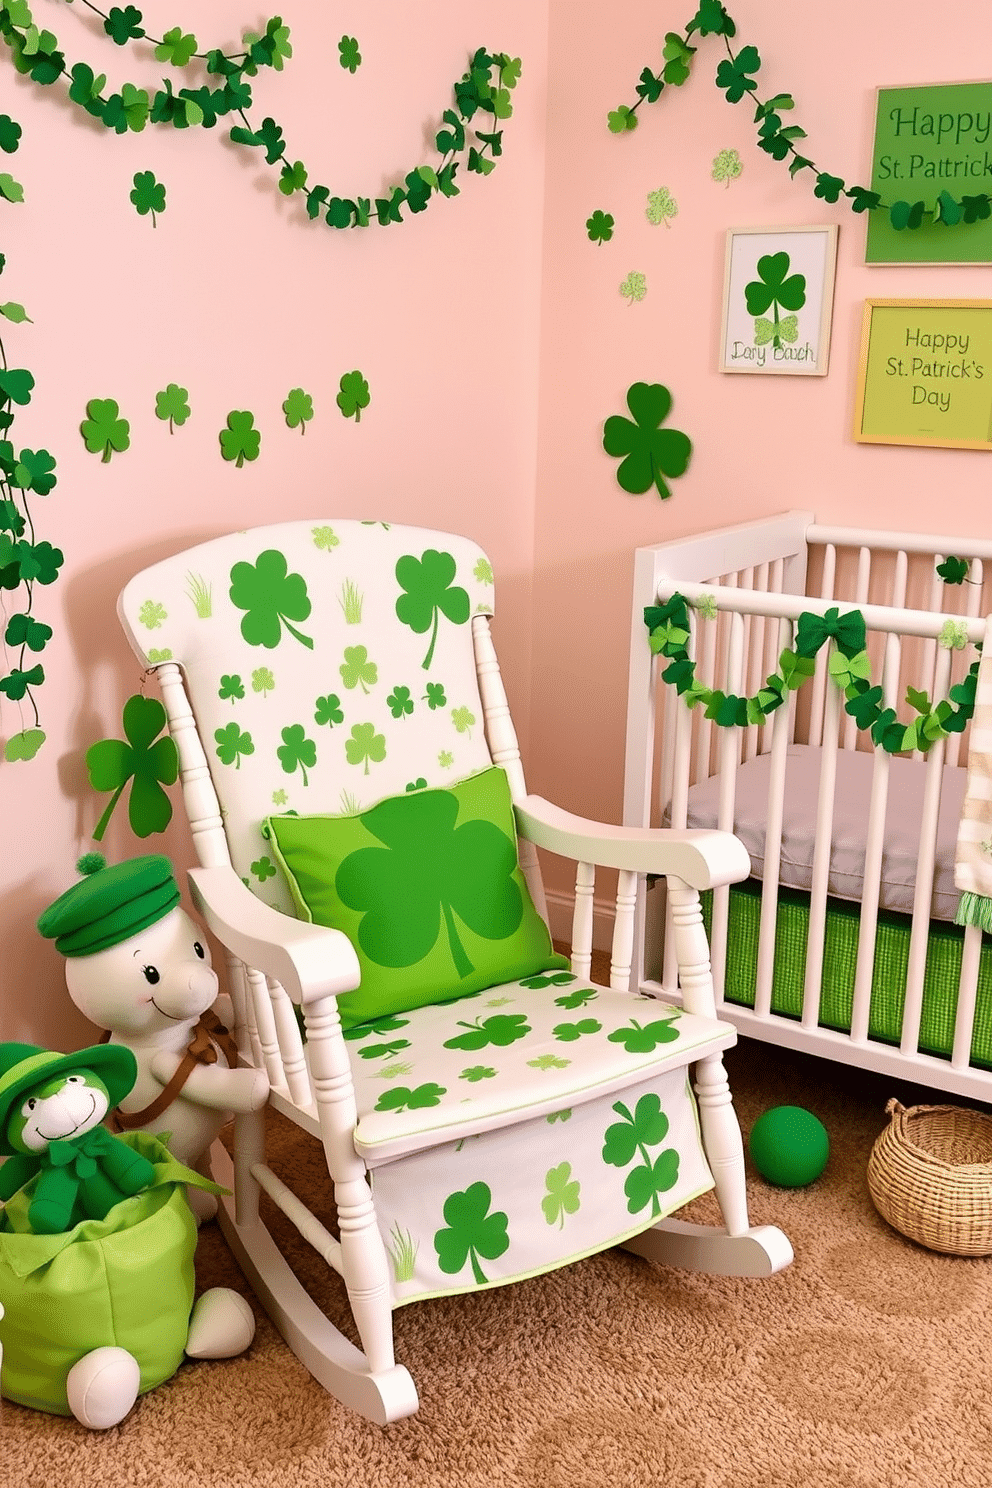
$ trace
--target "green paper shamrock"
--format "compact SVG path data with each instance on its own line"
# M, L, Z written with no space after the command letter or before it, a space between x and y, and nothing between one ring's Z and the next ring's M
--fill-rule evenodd
M663 222L668 228L670 218L674 218L678 212L678 205L666 187L662 187L649 193L647 199L646 215L649 222L654 225L658 225Z
M684 474L693 448L685 433L660 427L672 407L671 393L661 384L634 383L627 393L627 404L634 422L618 416L609 416L604 425L603 448L613 457L625 456L616 474L621 488L633 494L642 494L654 486L663 500L671 494L664 477L671 479Z
M283 627L308 649L313 649L313 640L296 629L289 621L305 621L312 612L305 581L301 575L288 572L287 560L281 552L272 549L261 552L253 565L243 561L232 566L229 596L233 604L247 612L241 622L241 634L248 644L273 649L281 642Z
M742 173L743 166L738 152L733 149L721 150L713 160L711 174L713 181L723 181L728 189L732 179L738 178Z
M457 1274L470 1261L474 1279L479 1286L488 1281L479 1264L479 1257L495 1260L509 1248L509 1238L507 1233L508 1217L502 1212L489 1213L492 1197L491 1189L483 1182L476 1182L463 1191L452 1193L444 1202L442 1213L447 1228L439 1229L433 1237L440 1269L447 1274Z
M10 155L17 152L22 134L22 127L8 115L0 113L0 150Z
M48 451L43 449L36 451L26 448L21 451L13 473L13 484L24 490L30 489L40 495L48 495L57 483L57 479L54 473L56 462L54 458Z
M31 400L31 394L35 384L34 376L27 369L3 368L0 372L0 402L7 400L25 407Z
M9 762L26 761L33 759L40 749L46 738L45 733L39 728L33 728L14 734L7 740L4 751L4 759Z
M587 236L592 241L600 244L608 241L613 237L614 221L613 215L596 209L586 221Z
M239 769L241 757L253 755L255 747L250 733L242 731L237 724L232 722L224 727L216 730L214 736L217 747L216 754L223 764Z
M101 740L90 747L85 756L91 786L96 790L114 792L92 835L95 841L102 840L111 816L128 782L132 782L128 803L128 816L132 830L141 838L165 830L172 816L172 805L162 787L172 785L177 780L179 764L177 749L171 736L158 737L166 723L165 709L158 700L137 694L124 703L122 722L126 742L114 739Z
M646 296L647 290L645 275L637 271L631 271L619 287L619 293L628 299L628 303L632 305Z
M13 323L33 323L22 305L11 301L0 304L0 315Z
M936 573L945 583L955 585L962 584L967 578L970 567L970 561L956 556L950 556L942 562L936 565Z
M163 421L168 421L170 434L174 432L174 426L182 426L190 416L191 410L188 402L189 390L171 382L166 388L156 394L155 411L157 417Z
M156 60L169 63L179 69L185 68L197 51L198 45L196 38L190 34L185 34L178 25L165 32L162 42L154 48Z
M619 134L636 128L638 121L633 109L625 105L620 105L617 109L608 113L608 126L611 132Z
M23 202L24 198L23 186L8 173L4 172L0 174L0 196L14 204Z
M119 406L114 399L92 399L86 405L87 418L81 423L80 428L87 449L90 453L101 454L101 463L109 463L114 452L124 452L130 445L129 422L120 416Z
M757 86L755 78L749 74L755 74L760 68L761 62L760 56L755 46L745 46L732 60L721 61L718 66L716 76L717 86L725 91L728 102L736 103L748 92L753 92Z
M361 848L346 858L337 871L335 886L339 898L352 909L364 912L358 928L359 946L374 964L397 967L413 965L429 953L444 929L458 975L465 978L473 969L458 934L454 914L475 934L491 940L505 939L516 931L523 916L523 901L513 877L516 867L516 845L490 822L475 820L456 825L459 807L457 797L442 789L383 800L362 817L365 827L384 847ZM495 1040L483 1034L477 1043L456 1043L452 1047L480 1048ZM477 886L484 873L488 887L485 895L478 894ZM494 1026L503 1026L505 1019L489 1019Z
M152 171L137 172L133 178L133 188L129 195L139 215L151 214L153 228L156 224L156 215L166 210L166 187L158 181Z
M344 34L338 43L339 58L340 66L348 71L353 75L361 64L362 60L357 39Z
M282 405L288 427L292 429L299 427L301 434L305 434L306 423L313 418L313 398L301 388L293 388Z
M565 1215L577 1212L580 1206L580 1185L578 1181L571 1178L572 1170L570 1163L564 1162L547 1172L545 1180L547 1194L540 1202L547 1224L552 1225L558 1220L559 1228L564 1228Z
M118 46L125 46L129 41L141 39L146 34L141 25L142 13L134 6L128 5L123 8L112 7L104 21L104 30Z
M227 461L236 461L236 468L242 468L245 460L254 461L258 456L260 448L260 432L254 428L254 416L251 411L230 411L227 417L227 428L221 431L219 436L223 458Z
M411 555L404 555L397 562L395 570L396 579L404 592L396 601L395 612L402 624L409 626L415 634L424 634L431 628L431 639L422 666L426 671L430 667L438 634L439 620L442 614L452 623L458 625L466 623L470 613L470 601L466 590L453 584L456 573L456 561L450 553L429 549L424 551L419 560Z
M381 763L386 757L386 740L383 734L376 733L374 723L355 724L351 730L351 737L345 741L345 752L348 763L355 765L364 763L364 774L369 775L369 762Z
M361 410L370 404L370 395L368 383L360 371L356 370L343 375L340 380L340 390L336 397L336 402L345 418L354 417L357 423L361 417Z
M307 767L312 768L316 765L316 742L306 737L304 725L298 724L281 729L283 744L277 748L276 752L284 773L293 774L298 767L302 773L304 787L308 787Z

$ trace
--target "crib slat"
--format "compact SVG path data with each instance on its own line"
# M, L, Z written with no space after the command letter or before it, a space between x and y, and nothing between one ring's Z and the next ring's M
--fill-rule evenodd
M967 1069L970 1064L982 940L982 932L979 926L969 925L965 927L951 1063L954 1069Z
M826 670L826 647L816 658L816 665L811 687L810 717L808 735L808 741L811 746L821 745L824 736L823 731L824 723L823 714L825 694ZM829 600L834 596L836 565L836 549L833 544L826 544L824 552L823 570L820 588L820 599Z
M740 727L721 728L718 742L719 764L719 794L717 824L719 830L733 831L735 810L736 774L740 756ZM711 931L711 960L714 982L717 987L723 987L725 981L729 908L729 885L723 884L713 891ZM741 614L731 613L725 690L739 694L743 684L744 650L744 624Z
M826 904L832 840L832 830L838 746L838 725L840 705L840 690L832 685L827 692L824 704L824 738L816 819L806 963L803 994L802 1025L808 1028L818 1026L820 993L825 935Z
M767 622L766 616L751 616L746 623L748 628L745 643L746 670L744 692L749 696L756 694L763 680L762 663ZM743 732L743 757L746 762L757 754L759 741L759 725L748 725ZM760 592L768 592L768 563L763 563L753 570L753 580L749 587Z
M874 968L875 946L884 844L884 835L891 756L879 745L875 749L868 819L859 934L852 1013L851 1036L854 1041L864 1044L868 1037L871 991ZM898 636L890 633L886 640L882 682L884 707L892 706L898 683L901 661L901 643Z
M855 602L859 608L867 602L870 590L871 568L871 549L863 545L859 550L859 556L855 592ZM856 748L858 731L855 719L849 715L845 715L843 723L843 749L852 750Z
M966 595L965 614L970 618L977 618L981 612L984 578L984 570L982 560L976 559L972 561ZM964 734L954 733L947 739L946 754L947 763L955 766L960 764L964 741ZM961 652L961 661L956 667L952 656L952 674L957 671L959 681L970 663Z
M938 819L944 758L944 739L938 739L931 747L927 759L909 954L905 1003L900 1048L904 1054L916 1054L918 1047L920 1018L922 1009L923 984L928 943ZM946 692L950 670L950 652L941 648L938 658L935 686L941 696Z
M670 824L674 827L685 828L687 821L692 739L692 714L680 698L669 697L668 701L675 713ZM663 979L665 987L674 989L677 983L678 967L670 903L666 897L666 921L663 962ZM690 641L689 656L693 656L694 634Z
M788 745L790 737L790 708L787 704L775 711L770 725L772 735L765 836L765 847L754 1008L757 1017L768 1017L771 1008L778 901L777 891L781 856L782 829ZM781 620L778 629L778 653L792 645L792 625L786 620Z
M706 686L712 687L716 686L715 677L716 654L719 620L705 622L697 618L696 637L697 654L701 654L701 664L698 669ZM699 724L697 747L697 764L695 774L695 780L706 779L710 773L710 766L713 722L702 713Z

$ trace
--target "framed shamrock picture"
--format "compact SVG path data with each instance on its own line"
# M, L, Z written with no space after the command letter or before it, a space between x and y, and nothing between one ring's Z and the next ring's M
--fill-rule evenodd
M823 376L827 373L837 240L836 224L781 229L741 228L728 230L719 368L725 372Z

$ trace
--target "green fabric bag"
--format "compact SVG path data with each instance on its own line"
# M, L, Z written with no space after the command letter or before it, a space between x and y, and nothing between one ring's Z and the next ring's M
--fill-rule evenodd
M182 1188L187 1183L218 1194L225 1190L174 1160L160 1140L140 1131L122 1135L121 1139L155 1165L155 1177L149 1189L116 1205L103 1221L85 1220L61 1235L32 1234L26 1216L37 1180L32 1178L0 1211L0 1303L6 1313L0 1321L0 1342L3 1346L0 1393L13 1402L60 1415L71 1415L65 1389L69 1370L85 1355L100 1346L118 1346L133 1354L140 1367L140 1394L171 1378L183 1359L194 1294L195 1222Z

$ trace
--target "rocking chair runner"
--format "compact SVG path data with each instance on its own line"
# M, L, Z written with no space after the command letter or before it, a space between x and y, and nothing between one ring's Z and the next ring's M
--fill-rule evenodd
M742 1142L721 1058L736 1030L717 1020L698 890L745 878L750 862L730 833L616 828L578 818L528 794L489 628L493 574L486 556L466 538L390 524L323 520L264 527L211 541L141 572L121 594L120 617L144 665L156 667L180 761L183 792L200 866L189 873L193 900L227 953L241 1059L266 1067L274 1107L323 1142L341 1233L333 1237L265 1164L263 1112L236 1120L234 1168L219 1143L212 1154L214 1175L236 1195L221 1207L222 1229L261 1301L296 1354L328 1391L381 1425L417 1410L416 1388L393 1354L391 1308L423 1297L489 1287L545 1271L618 1243L654 1260L721 1274L768 1275L791 1261L789 1241L774 1227L748 1227ZM628 993L637 874L667 876L684 1006L672 1007ZM363 1351L334 1329L293 1275L258 1213L263 1189L344 1280ZM570 971L552 952L536 850L539 846L578 862ZM595 866L620 870L609 989L589 983ZM714 1185L726 1228L690 1225L666 1216ZM698 1112L686 1077L694 1064Z

